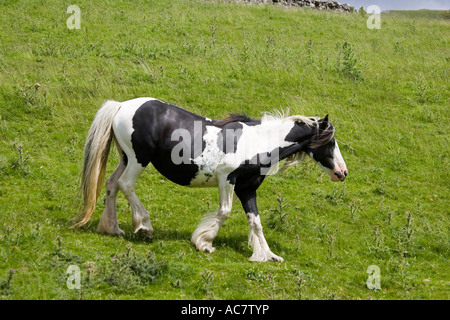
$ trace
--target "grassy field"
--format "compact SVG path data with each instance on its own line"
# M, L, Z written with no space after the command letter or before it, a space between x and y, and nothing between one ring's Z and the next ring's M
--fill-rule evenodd
M265 5L257 6L209 1L41 1L0 1L0 299L449 299L450 286L449 263L449 43L450 25L447 19L414 19L408 16L382 15L381 30L368 30L365 16ZM212 254L197 252L188 239L204 213L218 208L217 189L192 189L175 185L150 168L141 176L135 191L150 213L155 233L151 241L132 233L130 209L122 193L118 197L119 222L126 235L120 238L95 233L103 206L103 194L91 223L82 229L70 229L73 217L79 212L78 186L84 140L95 112L106 99L124 100L142 96L156 97L211 118L222 118L230 112L245 112L257 118L265 111L290 108L291 113L322 116L329 114L350 173L345 183L334 183L311 161L266 180L259 190L259 206L266 237L272 251L286 259L284 263L249 263L251 251L247 244L248 222L238 201L215 241L216 251ZM81 14L80 30L67 28L67 6L77 4ZM369 290L366 284L369 265L380 267L381 289ZM81 272L81 290L67 288L68 266L77 265ZM118 156L113 150L107 172L114 170Z

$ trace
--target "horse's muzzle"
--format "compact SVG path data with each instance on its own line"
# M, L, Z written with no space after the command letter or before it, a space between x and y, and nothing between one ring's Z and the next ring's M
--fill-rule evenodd
M331 180L334 181L344 181L348 173L345 167L345 169L336 168L334 171L332 177L331 175Z

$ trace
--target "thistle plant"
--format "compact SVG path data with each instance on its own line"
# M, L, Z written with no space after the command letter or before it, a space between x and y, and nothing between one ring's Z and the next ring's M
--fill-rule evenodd
M271 211L270 221L271 220L269 226L273 228L280 227L278 228L283 228L285 224L286 219L289 214L287 208L292 206L292 204L288 203L284 203L285 199L279 195L278 194L276 198L277 204L277 206L273 209L269 210Z
M2 294L5 295L9 295L11 287L11 281L15 273L15 269L11 269L6 280L3 280L1 284L0 282L0 289Z

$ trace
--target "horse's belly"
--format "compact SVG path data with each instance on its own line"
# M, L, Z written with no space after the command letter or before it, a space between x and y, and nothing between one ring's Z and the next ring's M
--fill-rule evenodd
M214 172L206 171L202 171L200 170L191 181L189 185L191 187L214 187L218 186L218 182L216 174Z
M186 164L182 163L177 165L172 162L168 156L160 153L160 159L165 159L162 161L157 161L159 160L152 161L153 166L163 175L171 181L180 185L195 187L213 187L218 185L215 171L208 167L206 167L193 163Z

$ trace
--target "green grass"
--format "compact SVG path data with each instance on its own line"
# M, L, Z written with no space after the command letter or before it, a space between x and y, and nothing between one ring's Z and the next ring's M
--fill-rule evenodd
M81 29L69 30L66 25L68 1L2 1L0 7L0 297L4 299L449 299L449 259L449 21L382 15L381 30L367 30L365 17L359 15L209 1L76 1L81 10ZM188 240L203 214L218 207L217 189L190 189L172 184L150 167L141 177L135 190L150 213L155 233L151 241L132 233L130 209L122 194L118 199L119 224L126 234L122 239L95 233L103 205L103 194L91 224L75 231L69 228L80 207L77 191L85 136L97 109L107 99L124 100L142 96L156 97L212 118L223 118L227 113L243 111L256 118L265 111L290 108L292 113L323 116L329 114L349 170L347 182L334 184L310 161L265 181L259 190L258 198L265 234L272 251L285 259L285 263L249 263L251 251L247 244L248 224L238 201L214 243L217 249L213 254L198 253ZM66 285L68 265L80 266L82 290L69 290ZM369 290L366 285L368 266L377 264L381 271L381 290ZM114 170L118 157L112 152L107 172Z
M450 10L431 10L424 9L420 10L390 10L389 12L385 13L391 17L400 17L414 19L447 19L447 21L450 17Z

